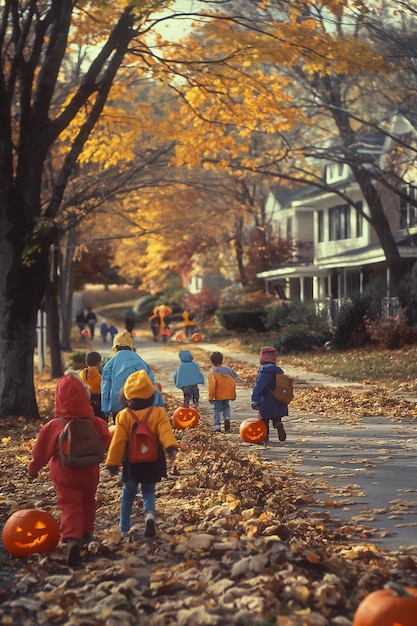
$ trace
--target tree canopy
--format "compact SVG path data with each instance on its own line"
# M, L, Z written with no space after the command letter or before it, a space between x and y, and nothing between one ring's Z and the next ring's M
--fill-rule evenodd
M392 149L384 168L361 149L364 137L375 131L390 137L390 118L400 111L415 125L416 111L415 33L416 11L413 3L360 0L265 0L249 3L236 0L182 2L138 0L121 5L117 1L5 0L1 10L0 37L0 314L1 336L0 365L0 415L37 415L33 378L36 315L50 284L51 246L67 253L69 262L96 238L121 239L130 251L125 273L131 277L140 268L139 280L154 282L168 275L175 265L185 279L189 275L193 253L227 259L232 248L242 284L247 279L242 262L242 236L253 228L267 236L262 210L268 184L326 186L322 176L323 163L330 161L349 164L369 207L368 218L378 234L394 279L402 272L399 254L375 182L416 204L415 184L403 191L417 152L412 136L392 136ZM258 255L278 254L261 236ZM181 25L176 32L167 25ZM178 257L186 259L178 269ZM121 253L115 249L116 264Z

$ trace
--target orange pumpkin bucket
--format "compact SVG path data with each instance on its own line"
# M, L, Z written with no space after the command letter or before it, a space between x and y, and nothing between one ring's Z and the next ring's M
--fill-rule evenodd
M182 406L176 409L173 414L172 417L174 427L181 430L196 427L199 421L199 414L197 410L191 407Z
M267 427L264 421L256 416L252 418L248 418L241 423L239 433L242 440L249 443L259 443L265 440L267 435Z

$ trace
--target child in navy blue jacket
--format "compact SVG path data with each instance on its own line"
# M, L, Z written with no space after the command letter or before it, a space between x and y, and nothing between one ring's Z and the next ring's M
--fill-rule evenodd
M204 384L204 376L198 364L194 362L192 353L188 350L180 350L178 355L181 362L174 375L174 384L183 391L183 399L184 406L189 406L191 401L194 408L197 409L199 401L199 384Z
M286 433L282 421L282 417L288 415L288 406L278 401L274 396L271 391L276 386L276 373L284 373L282 369L276 365L276 351L274 347L265 346L260 349L260 366L252 393L251 405L254 410L258 410L262 419L266 424L268 433L267 438L269 435L269 421L271 420L278 433L278 437L281 442L286 441Z

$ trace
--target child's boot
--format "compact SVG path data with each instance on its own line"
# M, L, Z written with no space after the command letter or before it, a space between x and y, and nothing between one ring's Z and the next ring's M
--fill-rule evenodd
M230 431L230 419L225 419L224 422L224 427L225 433L229 433Z
M286 433L283 425L282 422L278 422L277 427L277 429L279 441L284 442L286 439Z
M80 560L80 541L73 539L69 539L68 541L67 564L70 566L76 565Z
M154 513L150 511L145 514L145 531L144 533L145 537L154 537L156 533L155 515Z

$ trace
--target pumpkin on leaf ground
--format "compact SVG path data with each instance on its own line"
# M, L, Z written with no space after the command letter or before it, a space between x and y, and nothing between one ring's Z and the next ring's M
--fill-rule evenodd
M388 583L384 589L375 591L368 595L364 599L359 605L354 617L353 626L417 626L417 588L403 587L396 583Z
M60 538L59 524L51 514L45 510L29 509L23 509L12 514L6 522L2 531L2 539L4 547L8 552L14 556L21 558L26 558L31 555L52 552L56 547Z

